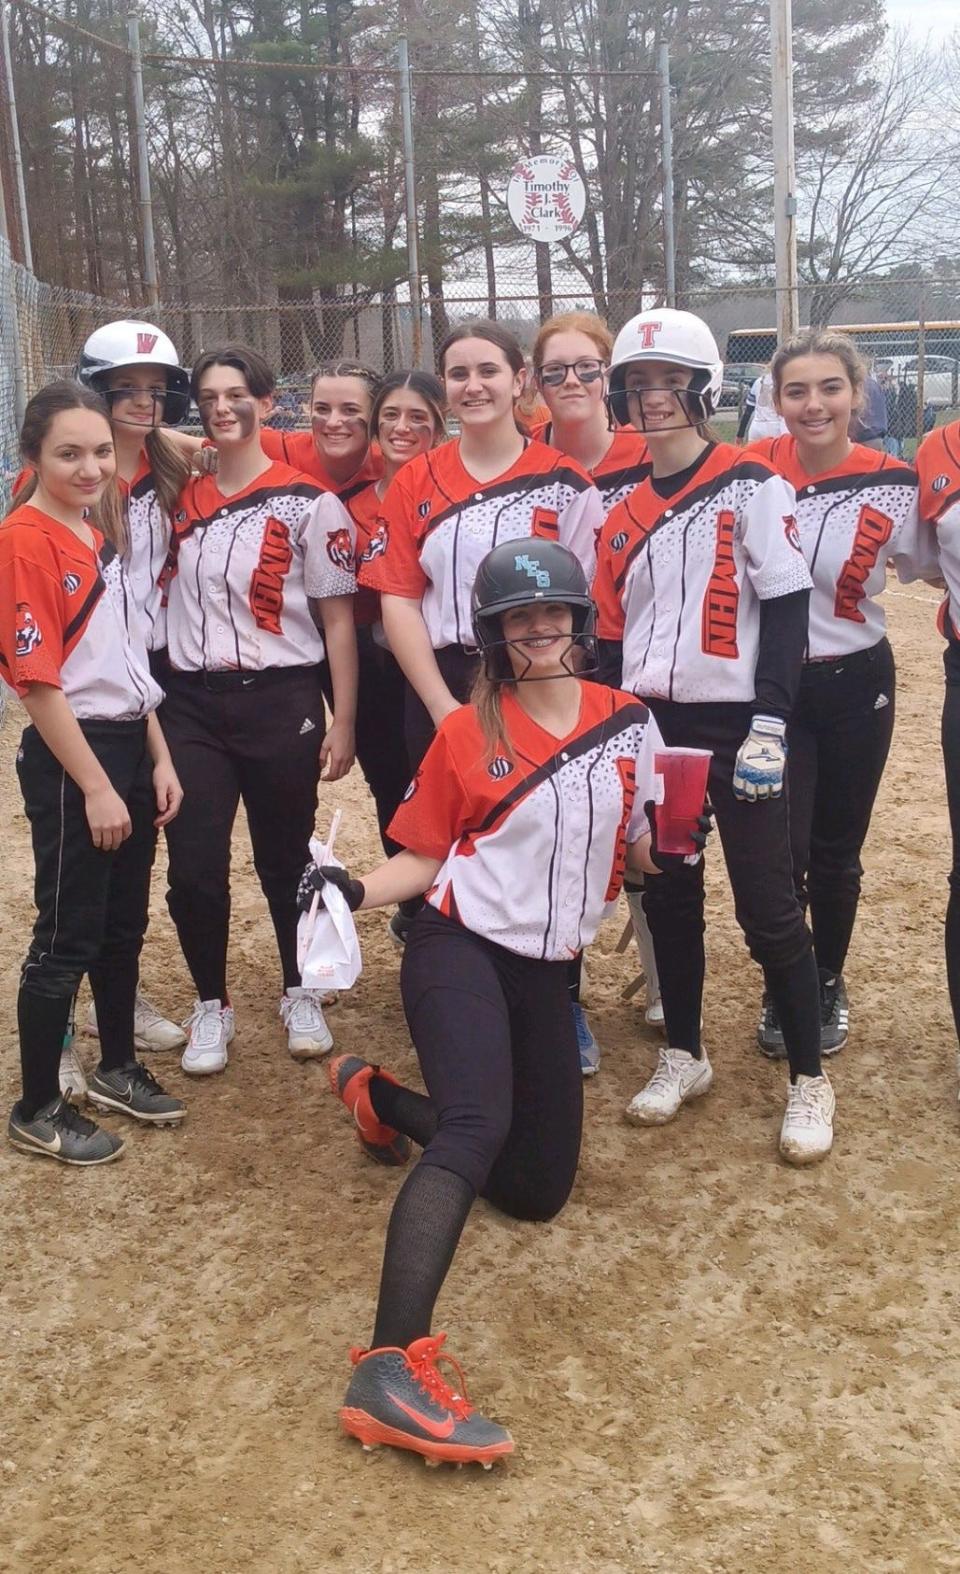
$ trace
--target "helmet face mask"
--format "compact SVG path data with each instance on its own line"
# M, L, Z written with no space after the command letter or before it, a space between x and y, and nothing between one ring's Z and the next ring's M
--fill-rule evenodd
M174 345L167 335L151 324L133 320L121 320L106 325L89 336L83 348L76 371L77 380L105 397L111 411L111 419L116 420L112 410L126 390L111 390L108 385L111 373L139 367L155 368L163 372L167 392L162 400L154 399L152 427L178 424L185 420L190 407L189 372L179 364ZM118 424L141 426L140 423L118 421Z
M612 353L608 384L608 410L612 421L654 435L665 432L699 427L708 421L717 409L723 382L723 366L716 343L707 325L691 313L664 308L638 314L620 330ZM627 392L626 375L630 367L650 362L687 369L691 372L687 389L653 387ZM675 423L647 426L643 408L644 397L650 393L671 394L679 417Z
M575 556L559 543L541 538L522 538L501 544L488 553L479 566L472 596L472 618L475 643L484 660L484 671L489 681L497 684L584 675L597 669L596 612L581 565ZM538 602L568 606L573 616L569 642L560 659L561 671L529 677L532 660L522 649L522 640L505 638L502 623L503 613ZM517 673L511 660L511 649L527 661L527 668Z

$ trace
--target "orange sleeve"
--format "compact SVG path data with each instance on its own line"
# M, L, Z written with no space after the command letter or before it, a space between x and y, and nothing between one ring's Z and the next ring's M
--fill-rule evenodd
M289 462L284 431L262 426L259 433L262 448L264 452L271 460Z
M389 594L419 600L429 582L421 567L416 530L417 518L416 501L402 470L388 487L381 506L378 527L380 550L361 565L359 580L360 585Z
M453 712L441 725L388 828L388 834L405 848L428 857L444 860L459 838L466 822L466 794L450 748L448 722L455 722L460 712Z
M63 660L63 625L61 588L57 574L38 563L31 554L18 552L16 544L11 541L0 568L0 674L22 696L32 683L44 683L58 688L62 687L60 672Z
M615 552L611 544L613 538L630 533L624 529L630 522L622 503L616 506L607 517L600 534L597 549L597 562L592 594L598 613L597 632L599 638L623 641L625 619L622 603L616 587L616 577L623 554Z

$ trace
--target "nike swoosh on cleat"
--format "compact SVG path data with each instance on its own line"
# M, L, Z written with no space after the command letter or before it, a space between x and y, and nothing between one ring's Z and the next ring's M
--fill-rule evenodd
M393 1394L387 1394L391 1401L411 1419L430 1435L439 1440L448 1439L451 1435L455 1426L455 1419L449 1412L444 1422L438 1422L418 1411Z

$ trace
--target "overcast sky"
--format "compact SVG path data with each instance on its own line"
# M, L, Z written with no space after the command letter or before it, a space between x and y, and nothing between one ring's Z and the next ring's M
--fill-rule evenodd
M931 34L938 40L947 37L960 23L960 9L950 0L887 0L887 11L890 24L895 27L906 27L915 38L922 39Z

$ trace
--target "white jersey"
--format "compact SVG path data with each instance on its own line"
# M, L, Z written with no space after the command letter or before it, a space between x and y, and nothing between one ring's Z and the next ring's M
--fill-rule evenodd
M808 660L843 656L875 645L886 635L886 617L878 598L886 586L886 564L892 560L903 583L937 574L936 542L932 529L919 520L917 473L899 460L858 444L840 466L814 478L798 462L795 439L787 436L751 444L746 453L762 455L795 488L797 525L802 549L813 579L809 618Z
M491 549L506 540L535 536L559 541L577 556L590 583L596 559L596 538L603 520L603 502L586 472L572 460L536 440L528 442L516 462L501 476L479 484L466 470L460 458L458 441L452 441L405 464L386 491L379 524L361 553L360 584L385 593L418 601L434 649L455 645L473 647L471 595L479 564Z
M445 718L388 830L403 847L443 861L426 902L474 932L519 955L567 962L593 940L608 904L617 898L623 881L627 846L649 831L643 806L654 796L654 756L663 739L647 707L633 697L598 684L581 683L581 712L572 734L559 740L534 723L509 691L503 695L503 716L514 754L490 756L473 706L465 705Z
M939 573L946 582L947 592L938 620L941 631L949 638L960 642L960 420L947 426L937 428L927 436L917 451L916 464L920 487L920 506L924 519L935 527L939 561Z
M623 644L623 687L640 696L685 702L741 702L755 699L755 671L759 647L759 602L810 588L810 575L799 546L793 489L764 461L726 443L711 447L688 480L669 499L658 496L649 477L609 514L600 537L594 596L598 609L598 635Z
M161 507L148 461L144 455L136 475L128 485L119 481L125 497L127 521L127 543L123 556L125 570L142 622L147 648L150 652L162 649L166 644L166 610L161 579L169 555L172 533L171 524Z
M226 498L211 475L192 479L181 495L175 515L173 547L166 575L168 655L173 669L183 671L259 670L269 667L312 665L322 661L325 647L310 610L309 600L355 593L355 525L339 500L284 463L276 462L240 493Z
M0 526L0 676L23 695L34 682L61 688L77 720L129 721L145 718L161 701L163 693L150 674L140 621L119 554L92 526L93 549L66 526L28 503L14 510Z

